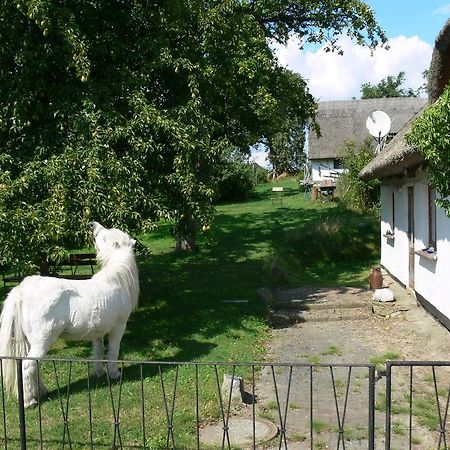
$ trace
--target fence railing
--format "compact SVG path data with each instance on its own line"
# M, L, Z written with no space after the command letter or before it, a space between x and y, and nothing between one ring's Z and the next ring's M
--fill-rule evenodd
M35 361L38 369L35 383L47 385L48 393L37 394L35 408L25 408L27 358L16 358L17 395L7 395L4 376L4 364L7 358L0 360L0 448L9 449L103 449L217 449L260 448L277 449L358 448L449 449L450 362L388 361L384 370L376 370L374 365L267 363L187 363L181 362L119 361L120 375L115 381L109 376L106 361L44 358ZM104 368L104 376L98 377L93 373Z
M388 361L386 367L386 403L385 448L448 449L450 444L449 406L450 402L450 361Z
M349 441L356 440L366 448L375 449L375 369L374 365L233 363L202 363L131 361L119 361L121 373L117 381L110 378L105 361L58 359L45 358L37 360L37 383L46 385L48 392L44 395L39 394L35 408L24 408L24 379L22 369L25 358L17 358L18 398L7 395L3 377L3 360L0 360L1 393L0 444L6 449L25 448L52 449L60 448L77 449L108 449L112 448L175 449L299 448L345 448ZM105 374L102 378L93 374L95 363L104 365Z

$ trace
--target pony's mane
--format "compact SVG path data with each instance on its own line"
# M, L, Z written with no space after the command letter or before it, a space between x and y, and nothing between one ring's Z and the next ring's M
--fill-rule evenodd
M138 307L139 287L139 276L134 254L132 248L128 246L122 246L119 248L107 248L97 252L97 260L101 266L101 270L95 274L92 278L102 278L113 281L118 281L121 286L125 289L130 299L134 311Z

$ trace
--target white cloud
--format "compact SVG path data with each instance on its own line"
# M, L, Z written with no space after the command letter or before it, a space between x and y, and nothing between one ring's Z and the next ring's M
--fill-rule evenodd
M433 10L433 14L446 15L450 14L450 4L448 4Z
M262 167L263 167L270 170L271 166L267 158L267 152L261 148L260 147L258 148L252 148L251 152L250 161L254 161L255 162Z
M431 59L432 47L417 36L408 37L398 36L389 41L390 51L378 47L372 54L368 48L357 45L347 37L341 38L339 42L344 52L343 56L325 51L323 47L312 50L299 50L298 39L294 38L290 40L286 46L278 47L275 52L281 64L300 74L307 79L311 93L319 100L349 99L353 97L359 98L361 84L369 82L373 84L390 75L396 76L401 70L406 73L405 87L416 89L424 83L422 72L428 68Z

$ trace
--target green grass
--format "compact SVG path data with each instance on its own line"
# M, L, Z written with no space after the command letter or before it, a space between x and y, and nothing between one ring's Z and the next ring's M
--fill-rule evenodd
M321 354L325 356L326 355L343 356L343 352L339 347L335 345L332 345L326 349L326 350Z
M130 318L121 348L121 358L129 360L176 361L256 361L264 359L269 327L266 322L266 306L258 301L257 290L262 287L313 285L318 286L341 285L363 285L367 283L368 268L378 260L378 221L376 217L346 210L333 203L313 203L299 192L293 180L275 183L284 187L282 202L272 202L271 184L260 186L250 202L218 205L216 219L209 233L200 239L201 252L183 255L175 253L169 224L162 224L152 233L138 238L150 248L151 256L139 258L141 292L139 309ZM123 441L130 445L139 445L142 441L140 392L145 392L145 423L147 431L147 445L151 448L166 448L167 421L162 392L163 381L170 414L175 375L178 377L174 423L177 446L184 449L195 445L195 368L182 366L177 375L174 367L163 367L160 375L157 367L147 367L142 371L137 364L130 363L124 368L120 418ZM87 378L87 365L74 364L72 368L69 424L71 436L76 442L72 448L84 448L89 438L88 419L89 401L88 380L92 391L95 448L110 448L114 429L110 390L105 379ZM223 373L232 373L232 366L219 368L217 381L214 369L209 366L199 368L201 398L199 410L201 420L210 421L220 416L217 383L221 384ZM49 399L42 404L46 441L60 443L64 429L57 392L52 365L44 364L41 371L51 390ZM51 357L90 358L91 351L89 343L59 341L50 352ZM17 440L17 407L15 401L7 399L7 427ZM27 411L28 435L31 440L39 442L38 418L39 410ZM65 392L68 385L68 364L59 363L57 367L61 392ZM235 373L250 383L251 371L241 368ZM119 385L114 385L112 393L116 405L119 397ZM231 300L247 300L247 303L226 303Z
M400 354L394 351L389 351L385 353L380 355L376 355L370 358L369 362L376 365L377 369L381 369L385 368L386 364L387 361L392 360L397 360L401 358Z

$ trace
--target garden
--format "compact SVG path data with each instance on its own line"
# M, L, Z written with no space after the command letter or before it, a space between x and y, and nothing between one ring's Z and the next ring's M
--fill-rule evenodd
M214 222L199 240L199 252L177 253L169 223L161 223L154 232L139 236L140 241L148 248L150 255L138 257L141 291L138 310L130 317L121 347L122 375L120 382L94 377L89 362L70 362L63 359L89 360L91 349L89 343L59 340L49 353L49 357L58 358L58 362L41 362L40 373L50 390L49 397L40 402L39 407L26 411L27 435L31 442L44 442L44 448L51 448L57 442L70 442L73 448L84 448L91 441L96 449L110 446L113 438L125 448L142 443L143 423L146 431L145 437L148 448L164 448L169 435L167 425L173 423L178 445L184 448L194 447L196 436L196 420L203 424L213 421L222 415L218 393L223 374L233 372L232 362L264 361L270 330L267 320L267 306L258 299L257 292L260 287L273 288L305 285L320 286L366 286L369 267L378 260L378 220L376 216L345 209L336 202L312 202L308 194L300 191L294 178L260 186L248 202L219 204ZM13 443L18 441L16 400L6 398L4 424ZM250 367L239 367L236 374L249 378ZM202 365L171 365L175 362L189 363L197 362ZM282 193L271 192L274 185L283 187ZM207 365L214 362L225 363L219 366ZM196 392L201 393L197 406Z

